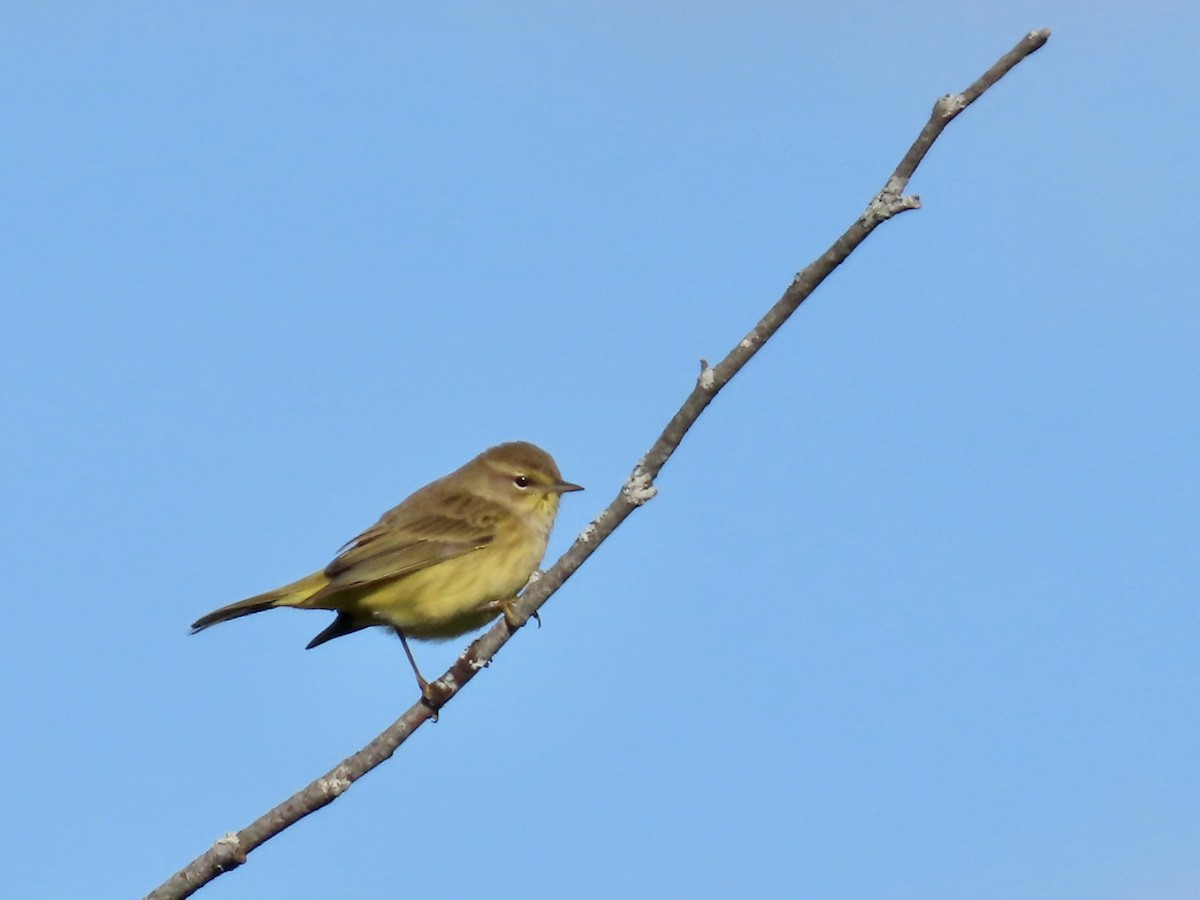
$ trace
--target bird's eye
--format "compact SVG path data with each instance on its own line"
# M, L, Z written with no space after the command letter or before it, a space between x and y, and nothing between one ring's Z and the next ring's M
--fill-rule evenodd
M516 476L513 480L514 485L519 489L523 490L529 487L532 482L528 476L522 474Z

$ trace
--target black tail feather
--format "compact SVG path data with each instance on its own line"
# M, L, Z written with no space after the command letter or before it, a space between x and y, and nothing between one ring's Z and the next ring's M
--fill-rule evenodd
M267 610L275 607L276 595L263 595L226 606L202 616L191 625L191 633L194 634L216 624Z
M307 644L306 649L311 649L333 639L347 635L368 627L370 623L365 623L347 613L339 611L334 621Z

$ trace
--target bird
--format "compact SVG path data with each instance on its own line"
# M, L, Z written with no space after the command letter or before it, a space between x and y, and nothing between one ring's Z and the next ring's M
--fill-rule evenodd
M422 676L407 639L434 641L452 639L480 628L502 614L515 628L512 606L518 594L541 563L563 494L584 489L563 479L552 455L533 444L519 440L491 447L452 473L430 483L381 516L378 522L345 544L327 566L296 581L211 611L191 624L193 634L219 623L276 608L316 609L336 612L335 620L308 643L308 649L375 625L389 628L398 635L424 698L432 700L431 684Z

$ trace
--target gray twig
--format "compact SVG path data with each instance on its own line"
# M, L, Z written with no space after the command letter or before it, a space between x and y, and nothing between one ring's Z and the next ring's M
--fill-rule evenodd
M714 367L703 361L696 386L630 475L613 501L588 525L558 561L525 589L513 610L522 621L534 615L596 549L636 509L655 496L654 480L694 423L717 394L813 292L881 223L906 210L920 208L920 198L903 194L913 174L945 126L1015 66L1047 42L1049 29L1031 32L962 93L940 97L916 141L860 217L822 255L797 274L781 297L741 341ZM172 900L187 897L219 875L244 863L249 853L296 822L333 801L363 775L384 761L424 722L436 716L436 708L420 700L366 746L242 830L226 836L148 895L146 900ZM446 673L433 683L439 709L484 668L513 635L503 619L468 646Z

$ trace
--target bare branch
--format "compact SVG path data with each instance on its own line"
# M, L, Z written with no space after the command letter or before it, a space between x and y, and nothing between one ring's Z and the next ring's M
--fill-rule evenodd
M933 143L951 121L1021 61L1045 44L1049 30L1032 31L963 92L939 98L927 123L884 186L861 215L820 257L798 273L783 295L716 367L703 360L696 385L645 456L639 461L613 501L583 531L558 561L527 586L513 610L518 621L527 621L633 511L655 496L654 480L708 404L828 276L882 223L902 212L920 207L920 198L903 194L912 176ZM390 757L405 740L468 683L510 639L513 633L503 618L494 627L470 644L446 673L431 685L438 697L432 706L420 700L368 745L239 832L228 835L147 896L147 900L170 900L187 897L217 876L246 862L247 854L294 823L333 801L361 776Z

